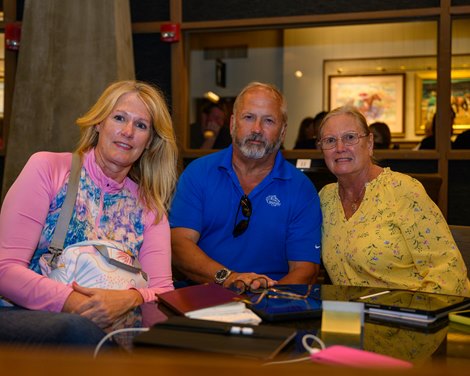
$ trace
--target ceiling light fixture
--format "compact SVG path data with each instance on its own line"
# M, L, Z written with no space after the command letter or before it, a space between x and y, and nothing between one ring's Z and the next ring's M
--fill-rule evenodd
M207 91L209 92L204 93L204 98L208 99L209 100L214 103L218 103L220 99L220 96L215 93L211 91Z

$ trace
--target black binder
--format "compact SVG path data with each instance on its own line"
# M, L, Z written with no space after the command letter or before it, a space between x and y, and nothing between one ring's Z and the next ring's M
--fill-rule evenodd
M260 326L193 319L180 316L172 316L167 321L154 325L148 332L144 332L134 337L134 346L178 348L182 349L202 351L267 360L274 358L296 335L296 329L264 325Z

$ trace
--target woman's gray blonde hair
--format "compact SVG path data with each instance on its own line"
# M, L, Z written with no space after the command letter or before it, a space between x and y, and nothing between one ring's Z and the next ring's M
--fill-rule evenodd
M335 116L342 115L346 115L352 117L356 120L358 124L361 128L365 135L369 135L370 131L368 126L367 121L363 114L356 108L352 106L342 106L334 109L327 114L323 119L320 125L318 133L319 135L319 139L321 139L324 126L328 120Z

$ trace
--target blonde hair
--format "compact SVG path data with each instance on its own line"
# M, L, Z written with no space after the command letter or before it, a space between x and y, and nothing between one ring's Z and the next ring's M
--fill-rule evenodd
M76 120L76 124L81 128L81 136L76 152L82 155L97 145L99 136L94 127L103 121L109 116L120 97L125 94L135 92L148 109L152 122L151 142L148 147L134 164L129 172L128 177L138 184L140 197L147 209L155 212L157 221L161 220L164 214L168 213L177 179L177 161L178 151L171 119L164 96L159 89L147 83L136 81L120 81L112 84L106 88L97 101L83 116Z
M258 89L263 89L269 91L275 98L279 102L282 118L282 126L286 127L288 118L287 111L287 101L285 97L276 86L270 84L258 82L252 82L245 86L242 90L238 95L234 103L233 109L233 113L236 118L238 112L241 100L245 94L251 90Z

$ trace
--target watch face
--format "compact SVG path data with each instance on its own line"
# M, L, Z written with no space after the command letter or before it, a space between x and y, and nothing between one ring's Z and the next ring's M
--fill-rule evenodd
M227 269L226 270L225 268L218 271L217 272L215 276L215 281L218 283L222 283L227 279L231 272Z
M226 269L222 269L217 272L216 277L218 279L222 279L226 278L227 274L228 276L228 271Z

